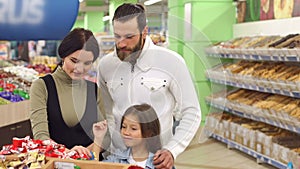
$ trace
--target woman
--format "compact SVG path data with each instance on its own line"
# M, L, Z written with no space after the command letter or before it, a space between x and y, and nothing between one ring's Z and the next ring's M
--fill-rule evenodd
M104 120L104 116L101 112L103 113L100 99L96 84L85 80L84 77L91 68L93 63L99 55L99 48L98 43L91 31L81 28L75 28L63 39L58 49L58 53L61 58L61 62L57 67L52 74L47 75L34 81L30 90L31 106L30 117L34 139L41 139L39 140L51 139L58 143L66 146L66 148L91 156L90 150L96 145L93 142L92 129L93 123ZM105 145L109 144L109 137L105 137Z

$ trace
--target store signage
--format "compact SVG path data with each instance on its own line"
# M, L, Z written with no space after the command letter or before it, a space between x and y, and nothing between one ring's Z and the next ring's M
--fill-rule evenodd
M238 21L239 23L244 22L248 22L266 20L281 19L286 18L299 17L300 15L300 0L249 0L246 0L242 1L238 1L238 6L237 4L238 11Z
M78 12L79 4L79 0L0 0L0 40L60 40L69 32L73 25L76 19Z

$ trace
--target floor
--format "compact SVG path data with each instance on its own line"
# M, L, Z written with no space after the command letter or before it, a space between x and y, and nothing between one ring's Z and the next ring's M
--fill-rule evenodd
M194 139L191 143L189 147L181 154L176 158L175 165L176 169L277 169L271 165L265 164L258 164L255 158L249 155L243 153L235 149L231 149L227 148L227 145L212 138L206 138L205 141L200 141L203 143L199 143L199 140ZM196 136L195 138L200 138Z

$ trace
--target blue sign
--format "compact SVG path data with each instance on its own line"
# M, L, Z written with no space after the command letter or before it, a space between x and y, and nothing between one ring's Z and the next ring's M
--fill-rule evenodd
M0 40L61 40L72 28L78 14L79 2L78 0L0 0Z

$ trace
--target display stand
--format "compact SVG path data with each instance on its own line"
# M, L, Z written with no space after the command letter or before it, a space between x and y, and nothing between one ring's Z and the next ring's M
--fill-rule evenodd
M43 168L46 169L55 169L55 163L57 163L57 162L62 164L65 163L66 165L69 164L74 164L82 169L97 169L101 168L106 169L127 169L131 166L129 164L125 164L113 163L105 162L93 161L77 160L61 159L55 158L50 158L47 162Z
M211 137L228 145L226 146L231 149L232 148L236 149L255 158L256 158L258 164L259 163L266 163L273 166L277 168L284 169L288 169L287 165L266 156L259 153L246 147L235 142L225 138L216 134L211 134Z
M266 93L270 93L287 96L299 99L300 95L299 89L300 83L292 83L283 81L283 82L261 79L252 79L246 76L233 75L223 70L218 70L218 65L215 68L207 70L206 75L211 82L239 88L257 91ZM266 114L267 110L260 109L237 103L232 103L224 97L217 98L207 97L206 102L217 109L224 110L238 116L262 122L300 134L299 120L287 115L288 116L281 116L280 112L273 112L273 116L271 118L271 114ZM270 61L273 62L284 62L290 64L299 65L300 59L300 49L274 49L262 48L258 49L244 48L227 48L223 49L209 48L206 50L207 56L219 58L227 58L235 60L248 60L260 62ZM285 36L288 34L292 34L299 33L300 17L295 18L281 19L237 24L233 26L234 30L234 37L248 37L262 35L276 35ZM212 137L229 145L229 147L234 147L245 153L253 156L259 160L279 168L288 168L287 165L274 160L268 156L260 154L248 149L248 148L235 143L234 141L228 140L212 133ZM284 29L281 25L285 25ZM294 167L299 167L294 164ZM274 116L275 114L279 116Z

